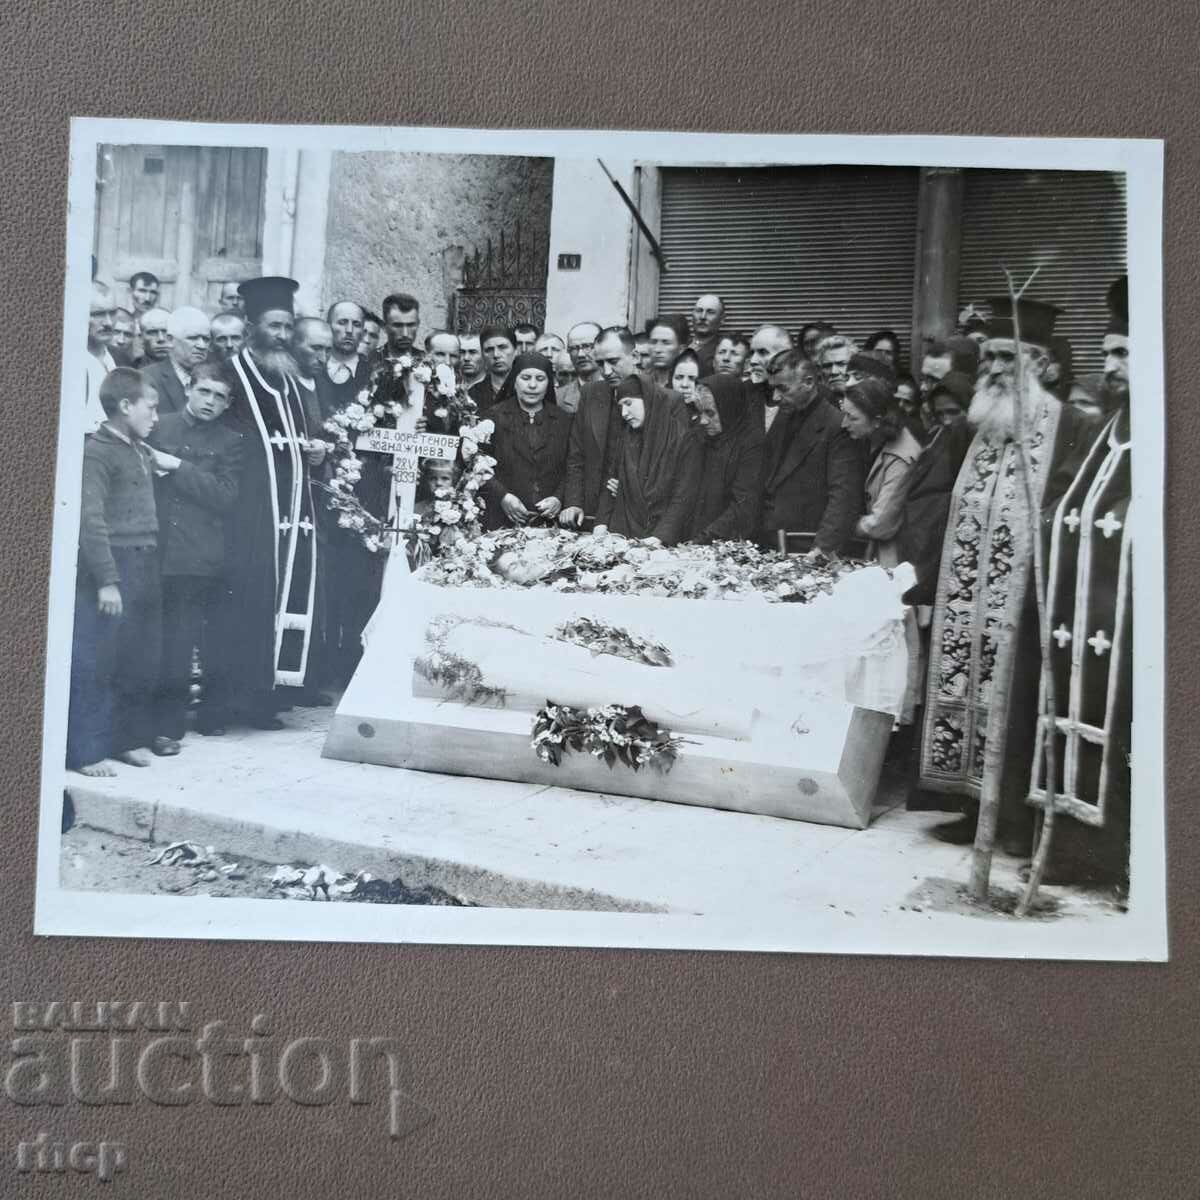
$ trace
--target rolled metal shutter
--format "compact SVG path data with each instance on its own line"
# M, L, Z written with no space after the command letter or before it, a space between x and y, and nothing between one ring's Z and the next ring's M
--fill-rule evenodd
M804 323L825 319L845 333L860 339L884 327L898 332L904 345L906 361L912 319L918 200L917 169L816 166L749 168L663 168L661 172L661 243L670 267L660 278L659 312L689 316L698 294L718 292L726 302L725 328L749 332L762 323L775 322L795 333Z
M1125 180L1122 173L972 170L966 172L960 267L960 306L1006 293L1007 282L1001 265L1009 267L1019 285L1040 265L1041 269L1026 295L1057 304L1064 308L1055 330L1070 339L1077 376L1102 369L1101 345L1107 318L1105 295L1111 282L1126 270Z

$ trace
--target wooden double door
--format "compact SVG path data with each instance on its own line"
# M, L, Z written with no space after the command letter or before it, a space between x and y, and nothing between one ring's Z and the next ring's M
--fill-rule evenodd
M266 149L138 145L122 146L108 145L98 149L96 221L94 240L98 277L115 285L119 304L127 305L129 277L140 271L150 271L161 280L160 304L169 309L189 305L216 312L222 283L261 275L267 154Z

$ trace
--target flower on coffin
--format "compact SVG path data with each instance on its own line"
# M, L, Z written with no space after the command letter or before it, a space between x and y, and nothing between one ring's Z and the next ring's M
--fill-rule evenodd
M450 501L438 500L433 505L435 517L444 524L456 524L462 519L463 513Z
M422 384L428 384L432 378L432 369L427 365L422 364L413 368L411 373L413 379Z
M384 418L386 411L382 404L376 404L373 408L373 413L377 420Z
M619 762L637 771L647 762L666 771L670 769L685 739L679 738L647 718L638 706L609 705L602 708L580 709L548 702L535 716L531 745L538 758L551 765L559 766L565 753L581 752L602 760L611 768Z
M750 543L724 542L708 546L685 545L671 548L636 542L606 531L587 535L563 529L538 528L501 530L480 539L482 557L467 564L432 565L424 578L435 585L457 586L464 582L492 587L544 586L559 591L697 599L754 600L776 603L808 603L831 592L839 578L869 565L848 560L822 562L760 550ZM474 496L476 489L472 469L488 456L479 453L464 476L464 495Z
M365 407L361 404L354 402L347 406L344 412L347 421L352 424L362 420L366 413Z

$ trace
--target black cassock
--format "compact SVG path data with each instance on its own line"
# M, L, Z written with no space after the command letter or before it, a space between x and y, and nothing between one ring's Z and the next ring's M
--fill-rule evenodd
M237 384L229 414L244 433L246 452L238 504L227 525L229 678L231 690L244 704L278 686L304 686L311 650L315 650L317 555L314 497L303 442L310 435L300 395L294 381L265 377L248 351L243 350L231 362Z
M1055 856L1100 879L1120 878L1128 868L1132 732L1132 635L1133 601L1131 506L1131 445L1128 409L1124 407L1103 426L1080 470L1044 525L1048 550L1048 598L1056 706L1056 805L1083 825L1059 822L1054 842ZM1043 745L1047 718L1041 717L1030 799L1035 805L1046 803L1046 766ZM1044 678L1038 712L1045 709Z

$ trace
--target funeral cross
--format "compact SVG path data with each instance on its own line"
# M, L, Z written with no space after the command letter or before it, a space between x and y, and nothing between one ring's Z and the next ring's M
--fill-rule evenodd
M393 484L389 490L388 525L397 533L411 528L414 520L415 494L419 476L420 459L434 459L453 462L457 455L460 440L457 436L404 431L388 428L374 428L360 435L356 442L356 450L391 455Z

